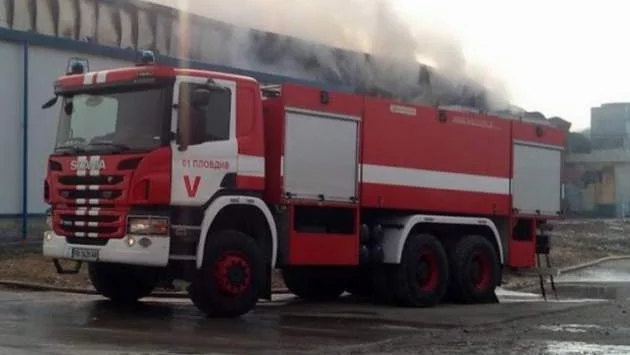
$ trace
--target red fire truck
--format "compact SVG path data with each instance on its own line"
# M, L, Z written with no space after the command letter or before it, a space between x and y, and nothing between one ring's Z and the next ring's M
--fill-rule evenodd
M535 268L538 249L547 247L546 222L559 217L564 132L546 121L492 115L459 108L432 107L293 84L265 87L252 78L202 70L173 68L156 64L150 51L137 66L91 72L79 64L55 82L55 97L43 107L52 107L60 96L61 108L55 148L47 163L44 194L51 211L42 251L65 273L58 260L73 260L87 263L91 280L98 293L116 302L132 302L149 295L161 281L184 280L193 303L208 316L233 317L248 313L260 299L270 299L273 269L279 269L289 290L304 300L328 301L348 292L404 307L428 307L447 300L470 303L494 302L504 268Z

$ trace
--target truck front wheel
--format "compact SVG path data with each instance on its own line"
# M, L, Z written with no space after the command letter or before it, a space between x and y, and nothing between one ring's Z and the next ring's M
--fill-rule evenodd
M88 274L91 282L98 293L108 298L114 302L123 304L128 303L132 303L142 298L150 295L159 280L159 269L134 265L107 263L90 263L88 266Z
M194 305L209 317L237 317L247 313L255 307L266 277L264 257L255 240L247 235L237 231L228 230L210 234L206 240L203 264L197 272L188 289L189 294Z

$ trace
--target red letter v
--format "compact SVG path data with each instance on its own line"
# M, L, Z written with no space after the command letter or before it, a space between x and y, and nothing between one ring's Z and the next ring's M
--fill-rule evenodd
M200 176L195 176L191 187L191 184L190 177L187 175L184 176L184 181L187 194L189 198L195 197L197 193L199 185L200 185Z

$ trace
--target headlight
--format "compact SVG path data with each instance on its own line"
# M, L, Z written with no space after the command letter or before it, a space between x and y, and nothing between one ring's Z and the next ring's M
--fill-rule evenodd
M128 219L128 234L155 235L168 235L169 231L169 222L168 218L156 217L138 218L140 217L132 217Z

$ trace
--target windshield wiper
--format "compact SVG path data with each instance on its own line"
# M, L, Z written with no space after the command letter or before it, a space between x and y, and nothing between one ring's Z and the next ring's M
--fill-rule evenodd
M110 146L115 148L120 151L129 151L131 148L127 145L118 143L110 142L105 142L101 141L99 142L90 142L89 145L92 146Z

